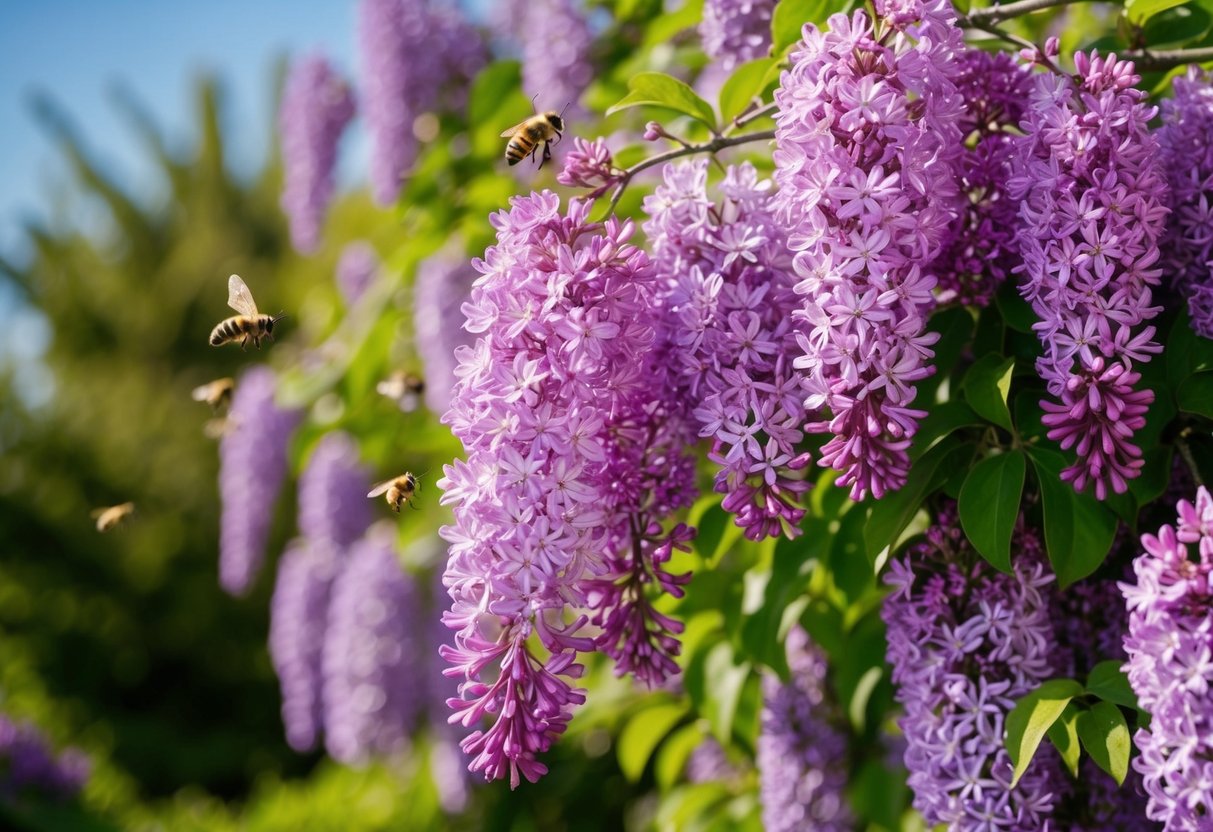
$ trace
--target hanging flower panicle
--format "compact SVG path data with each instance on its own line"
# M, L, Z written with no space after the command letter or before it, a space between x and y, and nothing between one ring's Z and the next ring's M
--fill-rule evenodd
M360 240L347 244L343 249L336 267L336 282L343 300L347 307L354 306L374 281L379 271L380 261L377 252L369 243Z
M91 766L87 757L79 749L72 748L56 753L44 735L33 725L15 721L7 715L0 713L0 797L9 800L33 793L58 800L69 800L79 795L89 778Z
M463 253L462 246L457 244L426 259L418 266L414 286L414 309L413 320L415 345L424 369L424 396L427 408L440 415L449 408L451 393L456 384L456 351L475 340L464 328L462 305L467 301L477 273Z
M699 30L705 52L712 58L720 62L724 70L731 71L740 64L766 56L770 53L772 19L777 0L705 0Z

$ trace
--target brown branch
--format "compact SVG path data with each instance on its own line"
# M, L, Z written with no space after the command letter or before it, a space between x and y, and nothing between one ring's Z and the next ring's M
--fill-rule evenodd
M981 24L994 24L1038 11L1069 5L1087 0L1017 0L1017 2L996 5L980 9L973 10L965 17L959 18L958 25L962 27L983 28Z
M1162 71L1186 64L1202 63L1213 61L1213 47L1200 47L1200 48L1165 50L1131 50L1118 54L1122 59L1134 61L1137 71Z

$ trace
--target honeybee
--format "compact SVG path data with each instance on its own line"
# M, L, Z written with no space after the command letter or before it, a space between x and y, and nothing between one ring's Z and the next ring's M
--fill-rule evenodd
M127 502L115 506L98 508L93 510L90 516L95 519L97 531L102 533L107 532L116 527L128 518L135 510L134 502Z
M510 166L515 165L529 154L533 159L540 143L543 142L543 153L538 166L541 169L546 161L552 158L550 147L552 143L559 140L565 127L561 112L549 111L533 116L503 132L500 137L510 139L506 149L505 156Z
M416 410L419 402L419 397L424 393L425 383L423 379L415 374L405 371L395 371L387 378L378 382L376 389L379 394L396 402L402 411L409 412Z
M210 345L216 347L239 339L243 350L251 342L260 349L261 340L272 337L274 324L283 317L260 314L248 288L242 279L234 274L229 277L228 287L229 291L228 305L240 314L221 321L212 331L209 338Z
M418 478L408 471L402 475L375 485L367 495L368 498L374 498L384 494L387 503L392 507L394 511L399 512L402 503L408 503L412 508L417 509L412 501L419 487Z
M203 427L203 435L209 439L218 440L231 433L234 427L234 423L230 417L218 417L207 420Z
M199 402L204 402L209 405L216 414L225 409L230 402L234 388L234 380L226 376L195 388L191 394L192 399Z

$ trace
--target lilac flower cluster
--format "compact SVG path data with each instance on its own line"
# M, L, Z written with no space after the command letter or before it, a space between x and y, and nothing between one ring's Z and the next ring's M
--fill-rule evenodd
M854 829L854 820L845 796L847 777L847 739L838 726L839 718L826 700L826 660L802 628L796 627L788 635L786 648L792 677L785 685L772 676L763 680L764 697L757 751L764 828L770 832L791 832L808 829L830 832Z
M1213 132L1213 74L1190 67L1186 76L1173 79L1174 98L1162 103L1163 126L1157 134L1170 187L1172 212L1163 250L1167 253L1166 264L1175 288L1187 298L1193 330L1204 337L1213 339L1213 142L1208 141Z
M570 104L576 112L579 99L594 77L594 68L590 60L593 39L587 19L577 0L526 0L502 4L510 18L504 24L522 43L522 88L529 95L539 95L539 110L560 109Z
M1213 784L1213 713L1210 709L1210 692L1213 681L1213 601L1209 578L1213 568L1213 496L1201 485L1194 504L1182 499L1177 505L1177 526L1163 525L1157 536L1146 534L1140 539L1145 552L1133 562L1137 582L1121 584L1130 614L1125 647L1130 659L1125 669L1141 706L1151 714L1150 725L1136 732L1135 743L1141 754L1132 761L1135 769L1142 774L1148 798L1147 815L1164 823L1167 830L1208 830L1213 807L1209 797Z
M311 546L341 551L362 536L373 520L373 509L364 495L371 475L359 462L358 447L348 434L337 431L326 434L316 445L300 478L298 495L299 509L298 528Z
M416 348L424 368L426 405L432 412L440 414L447 410L455 384L456 350L472 343L472 337L464 330L462 306L467 300L477 273L463 254L461 246L455 246L425 260L418 266L414 287L414 309L413 322Z
M445 100L449 106L459 106L462 95L443 95L445 88L461 89L486 61L485 49L479 35L450 5L425 0L362 0L358 12L363 108L372 145L370 176L372 193L378 204L389 205L396 199L404 176L415 160L421 143L413 131L416 118L437 108Z
M88 779L91 767L87 757L79 750L70 748L56 754L43 734L34 725L14 722L8 715L0 714L0 798L12 799L31 792L56 799L67 800L74 798L81 792Z
M272 370L259 365L248 370L236 386L228 418L231 429L221 438L219 484L221 504L219 577L222 587L233 595L241 595L247 591L262 566L275 503L287 472L287 444L300 416L298 412L278 408L274 401L276 379Z
M566 156L562 170L557 176L557 181L564 186L591 188L595 189L592 195L600 195L619 180L621 173L614 165L611 152L602 137L589 142L577 136L574 140L574 148Z
M714 59L720 62L724 69L730 71L740 64L766 56L771 48L771 25L774 9L778 0L705 0L699 30L705 52Z
M881 612L887 626L888 658L905 716L900 721L907 744L905 759L915 806L929 825L944 824L956 831L997 828L1019 832L1044 829L1056 802L1055 786L1063 775L1056 757L1043 748L1014 787L1010 787L1012 768L1003 743L1004 719L1016 701L1051 676L1050 654L1053 635L1046 589L1054 578L1044 569L1041 545L1035 535L1021 526L1014 537L1015 563L1013 575L998 573L976 554L960 530L953 510L947 510L905 558L891 562L886 581L893 589Z
M346 245L342 251L336 267L336 282L343 300L347 307L355 305L369 286L374 282L380 266L378 254L370 244L364 241L356 241Z
M913 408L915 382L930 375L935 335L923 332L934 302L935 277L923 269L936 258L960 204L957 177L962 102L952 78L959 74L958 56L964 45L948 0L929 0L923 3L890 6L889 17L872 22L864 12L831 16L827 34L809 25L777 92L775 179L779 187L778 214L787 227L803 307L795 314L807 325L798 338L803 355L797 359L809 411L828 409L830 415L808 423L806 430L830 434L819 462L842 472L837 483L851 488L852 499L882 495L903 485L910 467L907 450L924 412Z
M1007 191L1020 205L1021 291L1041 319L1034 327L1045 350L1036 367L1056 401L1041 401L1049 437L1077 451L1077 462L1063 470L1061 478L1080 490L1092 482L1098 499L1125 491L1145 463L1132 435L1143 426L1153 391L1133 389L1141 377L1132 367L1158 350L1152 326L1141 326L1160 310L1151 306L1151 288L1159 283L1159 239L1164 229L1168 191L1158 159L1158 146L1147 126L1157 109L1147 105L1145 93L1133 87L1139 80L1132 63L1080 53L1075 56L1076 78L1050 73L1037 75Z
M635 229L630 222L588 223L588 204L574 201L563 216L556 195L547 192L511 199L511 209L492 216L498 242L473 264L481 275L464 310L477 344L459 350L458 384L444 420L463 443L468 458L445 467L443 503L454 505L455 523L441 531L451 546L445 582L454 604L443 620L456 632L454 647L444 646L448 676L460 679L460 696L449 701L456 720L469 729L487 716L490 724L466 737L461 746L472 758L469 768L490 779L535 780L547 770L537 758L559 737L584 694L569 683L583 672L576 655L596 648L595 640L580 633L588 616L562 614L591 608L607 628L599 642L639 672L659 672L666 662L653 663L655 652L671 653L658 618L639 628L627 607L637 605L641 583L677 589L680 578L659 576L660 564L632 561L665 556L688 535L679 527L668 537L661 536L657 512L674 503L684 505L692 492L693 465L678 456L668 433L678 424L678 412L666 413L661 389L645 373L655 340L656 274L646 255L628 242ZM531 635L542 644L546 659L532 653Z
M279 113L279 121L284 169L284 187L280 203L288 216L292 243L299 252L310 253L319 245L323 220L334 189L334 174L339 140L355 111L354 97L348 84L337 75L323 56L315 55L301 59L293 65L286 81Z
M955 81L965 105L960 128L966 144L960 149L959 166L961 189L965 197L959 216L954 220L942 250L931 267L938 281L938 301L953 302L985 307L1017 262L1015 249L1018 206L1006 193L1010 157L1016 133L1010 132L1019 125L1031 88L1031 76L1008 55L967 48L960 54Z
M672 382L683 399L697 403L693 412L701 436L713 439L709 458L720 466L714 488L726 496L723 505L750 539L781 535L796 536L804 513L798 501L809 485L795 473L809 463L808 454L797 451L805 414L792 362L801 329L792 315L799 306L786 236L774 220L770 180L759 180L752 165L730 166L719 186L722 200L716 204L707 194L707 160L666 165L663 184L644 202L648 218L644 226L655 263L664 281L665 328L671 344Z

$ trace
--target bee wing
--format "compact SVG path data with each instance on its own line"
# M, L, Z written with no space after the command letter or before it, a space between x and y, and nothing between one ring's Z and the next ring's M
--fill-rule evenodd
M527 119L502 132L500 135L501 138L510 138L520 131L526 124L529 119Z
M236 273L229 276L229 292L228 305L242 315L254 317L259 314L254 300L245 282Z
M191 393L191 397L194 401L203 402L208 401L212 390L216 382L211 382L194 388Z
M395 477L375 485L367 495L368 498L374 498L382 495L386 493L395 481Z

